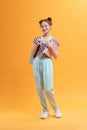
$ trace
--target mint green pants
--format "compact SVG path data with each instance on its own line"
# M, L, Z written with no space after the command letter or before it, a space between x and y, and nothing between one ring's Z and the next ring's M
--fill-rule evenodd
M39 98L40 98L40 101L42 105L43 109L43 111L48 111L46 100L46 98L47 98L53 109L56 110L58 108L56 102L55 95L54 95L53 80L53 70L52 59L50 58L34 58L33 63L33 70L36 83L36 86Z

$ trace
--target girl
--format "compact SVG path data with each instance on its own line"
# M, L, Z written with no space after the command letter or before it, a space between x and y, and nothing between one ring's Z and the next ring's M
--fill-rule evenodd
M55 114L55 118L56 116L57 118L62 116L62 115L57 105L54 93L53 82L53 72L52 59L52 55L55 58L59 57L58 56L58 50L57 52L59 44L57 40L52 36L50 32L52 25L52 18L47 17L49 18L46 19L43 19L39 21L40 26L43 33L43 36L39 36L35 37L33 41L34 45L32 49L31 55L33 59L32 58L33 62L33 70L35 78L37 91L38 93L38 95L40 99L41 104L43 108L43 112L40 117L42 119L44 119L48 117L49 116L49 112L46 102L46 97L54 110Z

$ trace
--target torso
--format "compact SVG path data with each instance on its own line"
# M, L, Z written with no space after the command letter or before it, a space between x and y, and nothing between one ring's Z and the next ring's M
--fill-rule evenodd
M48 37L41 36L41 44L36 56L37 57L41 56L40 55L44 50L47 46L46 47L46 42L50 42L50 39L53 38L52 36ZM43 56L40 57L44 58L48 58L48 57L44 52Z

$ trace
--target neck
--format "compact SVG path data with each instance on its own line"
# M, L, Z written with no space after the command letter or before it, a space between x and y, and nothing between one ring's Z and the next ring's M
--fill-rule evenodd
M48 37L52 35L49 33L46 34L44 34L44 37Z

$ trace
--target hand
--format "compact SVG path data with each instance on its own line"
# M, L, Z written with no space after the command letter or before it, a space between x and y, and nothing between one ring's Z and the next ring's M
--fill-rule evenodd
M52 48L52 46L51 42L47 41L46 44L46 45L48 48Z
M41 44L41 40L39 39L37 39L37 44L40 45Z

